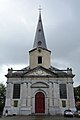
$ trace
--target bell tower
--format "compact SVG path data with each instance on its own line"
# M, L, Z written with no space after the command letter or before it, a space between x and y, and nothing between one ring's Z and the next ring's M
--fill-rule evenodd
M36 32L33 46L33 49L29 51L29 65L31 69L37 67L38 66L42 66L48 69L50 66L50 59L51 51L47 49L47 45L46 44L44 32L43 27L41 15L41 11L39 11L39 18Z

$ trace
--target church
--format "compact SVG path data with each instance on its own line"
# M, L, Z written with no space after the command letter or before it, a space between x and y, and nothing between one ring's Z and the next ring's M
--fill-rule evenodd
M66 68L65 70L61 70L51 65L51 52L47 47L44 32L42 21L41 12L40 10L39 15L38 22L35 37L33 47L29 52L29 65L24 68L20 70L14 70L13 68L9 68L8 71L7 75L5 75L7 79L6 97L4 110L3 113L5 115L7 110L8 115L34 115L39 114L50 115L63 114L65 109L68 109L75 110L75 104L73 88L73 79L75 75L72 73L72 69L70 68Z

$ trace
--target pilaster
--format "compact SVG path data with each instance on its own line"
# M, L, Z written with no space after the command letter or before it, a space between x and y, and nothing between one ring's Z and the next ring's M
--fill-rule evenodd
M6 96L6 100L5 105L7 107L11 107L13 103L12 98L13 100L13 83L10 82L8 83L7 84Z
M68 83L68 97L69 101L68 99L69 103L69 109L75 110L75 102L74 98L73 85L73 81L69 82Z
M11 115L12 114L13 104L13 83L11 82L7 82L7 86L6 95L5 107L4 108L3 115L5 115L6 111L7 110L8 110L8 114Z
M59 93L59 84L57 80L55 80L54 83L53 87L54 85L54 106L53 111L54 109L54 114L60 114L60 110L59 101L60 100Z
M21 105L22 107L26 107L26 103L27 91L27 87L26 82L23 82L21 85Z
M31 105L31 82L28 82L28 101L27 104L29 108Z
M49 104L51 108L53 106L53 102L52 93L52 86L53 84L50 80L49 85L49 101L50 103Z
M54 106L59 106L59 86L58 81L55 81L54 84Z

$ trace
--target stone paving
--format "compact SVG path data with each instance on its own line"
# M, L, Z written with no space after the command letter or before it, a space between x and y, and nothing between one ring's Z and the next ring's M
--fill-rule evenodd
M69 117L67 118L63 116L50 116L40 115L42 116L38 115L34 115L32 116L6 116L8 117L2 116L0 119L1 120L80 120L80 118L74 118L76 117L70 118Z

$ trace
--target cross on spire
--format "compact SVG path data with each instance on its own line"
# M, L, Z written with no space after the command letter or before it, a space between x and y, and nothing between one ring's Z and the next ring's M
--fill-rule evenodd
M41 5L39 5L39 10L38 8L39 12L40 14L42 9L41 6Z
M41 6L39 6L39 18L36 32L34 42L33 48L38 48L39 47L47 49L45 38L43 27L41 16L41 9L42 11Z

